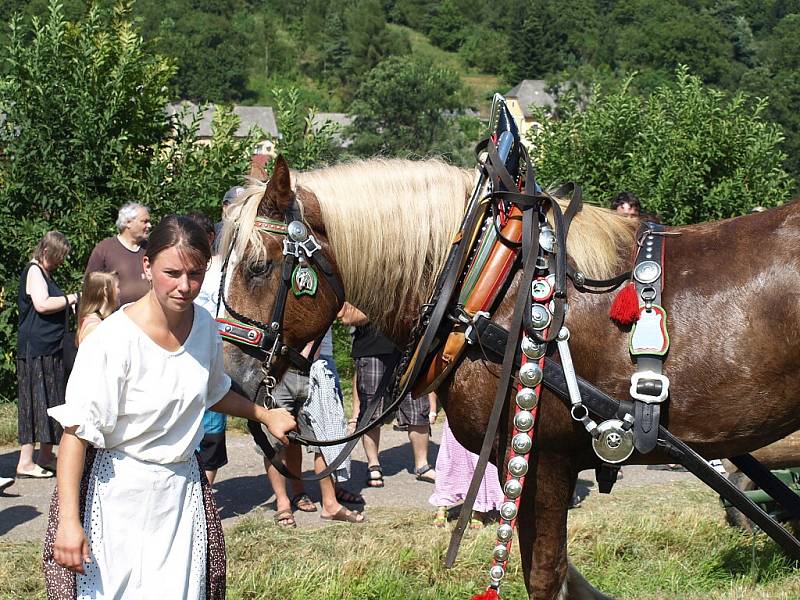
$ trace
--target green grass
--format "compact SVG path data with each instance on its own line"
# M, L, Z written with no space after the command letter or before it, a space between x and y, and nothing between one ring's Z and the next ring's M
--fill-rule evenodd
M0 404L0 446L17 445L17 402L4 402Z
M800 598L800 571L791 567L769 540L762 535L756 538L756 560L751 560L752 538L726 526L717 498L699 483L684 483L617 490L612 496L591 495L580 509L570 512L569 537L571 560L597 588L619 599L652 600L786 600ZM433 512L413 509L368 509L369 522L363 526L337 525L312 529L283 530L273 526L267 513L256 511L226 532L228 555L228 598L233 600L276 598L284 600L465 600L485 585L489 554L493 539L493 527L478 532L468 531L455 568L449 571L441 567L450 532L438 530L429 525ZM41 575L31 566L39 563L40 545L0 543L0 599L43 598ZM504 600L525 600L516 543L508 577L502 588Z

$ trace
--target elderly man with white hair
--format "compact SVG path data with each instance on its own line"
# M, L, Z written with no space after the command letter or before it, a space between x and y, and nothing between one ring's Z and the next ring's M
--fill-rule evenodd
M115 236L104 239L93 249L86 268L86 273L99 271L116 273L119 279L120 297L121 305L136 301L148 292L149 285L144 273L142 259L146 250L146 243L151 227L149 210L146 206L136 203L127 203L119 209L116 225L119 233Z

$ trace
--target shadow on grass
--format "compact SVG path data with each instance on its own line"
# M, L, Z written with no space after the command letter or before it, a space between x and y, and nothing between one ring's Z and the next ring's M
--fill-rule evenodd
M763 532L756 535L749 535L750 544L740 544L728 548L719 554L719 567L732 575L750 579L753 583L767 581L798 570L796 564L773 542Z

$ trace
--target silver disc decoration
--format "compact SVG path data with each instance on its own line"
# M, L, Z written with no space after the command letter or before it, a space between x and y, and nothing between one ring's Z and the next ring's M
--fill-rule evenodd
M512 538L513 534L513 530L511 526L507 524L501 524L497 529L497 538L503 542L508 542Z
M524 433L517 433L512 439L512 447L515 452L519 454L527 454L530 450L532 446L532 442L531 438L528 434Z
M539 244L541 248L547 252L553 253L555 246L556 240L554 232L549 226L543 226L540 231L539 236Z
M508 559L509 553L508 549L505 545L499 544L495 548L493 552L493 559L500 561L504 561Z
M522 485L519 480L515 479L509 479L505 484L503 489L506 496L512 499L519 497L522 491Z
M517 515L518 510L515 502L511 502L507 501L502 504L499 511L502 518L508 521L513 520Z
M524 410L517 413L514 418L514 424L517 429L522 432L526 432L533 428L534 423L534 419L532 413L526 410Z
M515 477L521 477L527 474L528 468L528 463L526 459L522 456L516 456L510 460L508 464L508 469L511 474Z
M498 581L502 579L505 573L505 571L503 567L499 565L494 565L490 570L490 576L493 580Z
M612 419L601 422L597 428L598 437L592 440L593 448L595 452L602 460L613 464L622 462L628 459L634 451L634 436L632 428L625 428L623 421L616 419Z
M533 359L537 359L542 357L545 353L548 345L544 342L538 342L534 340L526 335L524 335L521 344L521 348L526 357Z
M518 391L516 397L516 403L518 407L524 410L530 410L536 406L538 402L538 397L534 389L525 387Z
M536 330L541 330L545 328L550 324L551 318L551 314L547 307L541 304L533 304L531 311L531 325Z
M527 387L535 387L541 382L543 374L541 369L537 362L527 362L519 369L519 378L523 385Z
M293 241L300 242L305 241L308 237L308 231L306 227L302 222L298 221L293 221L288 224L287 231L288 235Z

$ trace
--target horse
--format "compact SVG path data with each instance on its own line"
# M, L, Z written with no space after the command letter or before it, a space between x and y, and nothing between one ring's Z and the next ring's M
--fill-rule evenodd
M732 456L760 448L800 428L800 203L792 202L768 211L716 222L667 228L663 305L668 313L671 349L663 370L671 382L671 397L662 412L662 424L707 459ZM428 300L460 223L475 179L471 172L433 160L370 159L294 174L280 157L270 181L251 184L239 200L223 233L222 248L232 247L237 262L229 267L228 304L241 314L268 323L278 290L284 237L255 227L257 217L282 221L293 203L301 205L302 217L343 286L346 298L401 346L408 339L421 305ZM568 562L566 543L567 508L579 471L600 465L585 431L558 397L543 391L520 512L518 538L526 587L531 599L604 598ZM570 286L567 324L576 373L614 397L626 399L633 369L628 349L628 330L607 317L612 295L584 294ZM588 204L573 219L567 241L568 261L591 278L604 279L630 268L638 221ZM464 359L437 391L456 438L469 450L478 452L489 417L499 368L487 362L479 348L470 347ZM322 335L333 322L341 303L322 277L316 295L288 295L284 311L284 343L297 348ZM258 361L230 345L225 350L226 369L251 398L261 378ZM510 323L517 284L513 280L492 317L505 328ZM673 461L656 450L643 456L635 452L625 464L655 464ZM492 462L504 461L505 440L495 439Z

